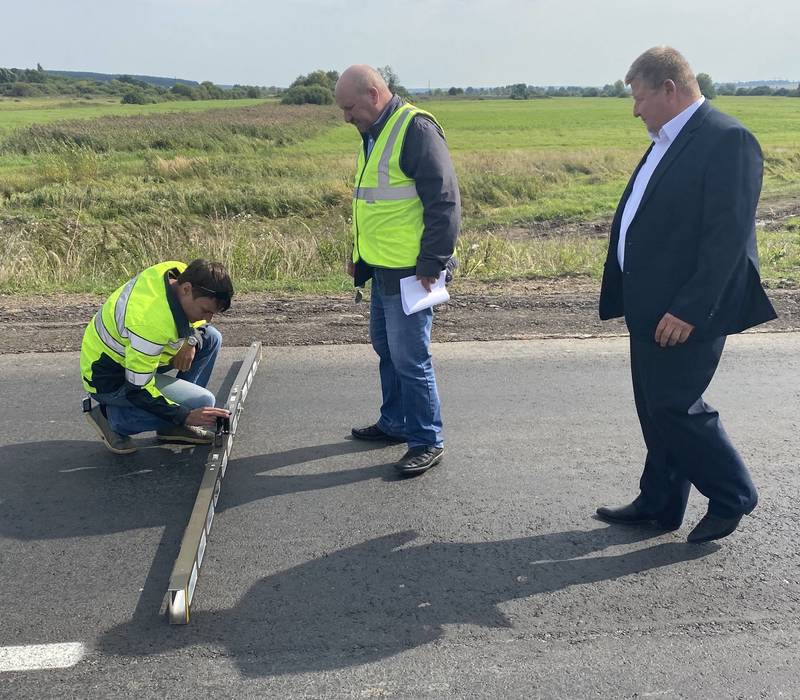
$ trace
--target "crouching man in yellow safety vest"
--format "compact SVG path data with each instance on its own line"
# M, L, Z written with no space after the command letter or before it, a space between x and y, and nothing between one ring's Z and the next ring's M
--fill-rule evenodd
M216 418L228 416L228 411L215 407L215 396L206 389L221 345L221 333L210 324L213 315L229 309L234 291L229 275L221 263L195 260L188 265L175 261L162 262L144 270L114 292L87 325L82 342L80 362L84 387L98 404L85 414L108 449L117 454L129 454L137 450L130 435L155 430L157 439L164 442L207 444L213 442ZM165 373L171 369L178 370L176 377Z

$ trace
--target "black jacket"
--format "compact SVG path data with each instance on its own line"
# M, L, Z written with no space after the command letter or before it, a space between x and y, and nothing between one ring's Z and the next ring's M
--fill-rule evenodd
M737 121L704 103L697 109L667 151L653 173L639 207L627 231L625 243L624 274L618 265L617 254L621 216L643 159L632 176L618 206L613 220L598 309L602 320L624 315L630 334L643 339L654 338L656 326L667 311L696 327L690 338L701 340L735 333L777 317L761 285L755 237L755 215L762 182L763 162L760 148L754 137Z

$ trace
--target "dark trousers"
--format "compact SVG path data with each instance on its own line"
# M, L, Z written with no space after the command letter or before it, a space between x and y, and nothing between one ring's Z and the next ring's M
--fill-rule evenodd
M721 357L726 338L722 337L707 341L692 341L663 349L652 340L647 341L631 338L630 353L635 403L647 450L647 455L640 483L639 503L648 510L659 511L662 522L680 523L683 519L691 484L709 499L709 512L720 517L731 517L751 511L757 505L757 492L746 466L725 432L717 412L703 400L703 393L711 382Z

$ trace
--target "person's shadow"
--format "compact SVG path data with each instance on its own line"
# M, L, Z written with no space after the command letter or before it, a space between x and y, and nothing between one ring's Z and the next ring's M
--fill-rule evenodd
M152 445L129 457L112 456L97 442L55 440L0 446L0 535L23 541L81 537L160 527L163 533L131 620L102 635L98 647L105 653L136 657L200 643L224 644L246 675L259 676L341 668L388 657L437 639L446 624L472 624L499 628L510 624L497 606L508 601L666 566L706 555L715 549L666 542L621 555L584 557L613 545L638 543L651 535L645 531L615 527L554 533L494 542L413 544L414 532L400 532L372 539L259 580L230 610L194 611L189 628L171 627L158 615L180 540L197 493L208 448L178 451ZM345 440L231 461L221 503L228 508L283 493L335 487L369 478L394 479L389 463L317 474L273 475L269 472L288 466L375 448Z
M140 448L135 454L120 456L110 454L99 441L58 440L11 444L0 447L0 535L17 540L30 541L101 535L153 527L176 526L185 527L198 490L209 447L165 447L147 438L138 440ZM286 466L372 450L383 446L344 441L312 446L264 455L230 460L224 486L224 509L277 495L301 491L330 488L375 478L394 478L390 462L383 461L369 466L319 474L276 476L266 473Z
M210 447L169 448L157 444L154 439L139 438L140 449L132 455L119 456L109 453L99 441L57 440L3 445L0 449L0 536L21 541L34 541L98 536L150 528L161 529L160 541L154 547L142 591L133 614L134 620L162 620L158 614L163 604L172 568L198 492ZM389 462L365 467L314 475L274 476L263 473L282 467L375 449L382 446L343 440L338 442L230 461L218 510L232 507L292 491L328 488L374 478L388 478L392 470ZM82 575L93 577L99 573L82 569Z
M149 618L120 625L101 638L98 646L104 653L137 657L197 644L224 645L245 674L252 677L337 669L379 660L434 641L442 635L444 624L508 627L512 625L497 606L503 602L654 569L706 556L718 548L714 545L703 547L673 542L657 544L625 554L585 557L609 546L639 542L653 535L642 530L618 527L602 527L594 530L561 532L493 542L413 544L415 532L401 532L378 537L267 577L256 583L232 609L194 612L190 628L170 628Z

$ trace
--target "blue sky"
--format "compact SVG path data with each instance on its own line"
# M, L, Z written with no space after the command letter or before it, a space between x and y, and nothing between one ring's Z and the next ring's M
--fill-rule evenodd
M656 44L671 44L683 52L697 72L707 72L717 81L768 79L800 80L800 50L796 49L800 15L799 0L676 0L660 2L641 0L420 0L356 2L333 0L38 0L9 2L1 12L4 32L0 47L0 67L32 67L40 62L45 68L170 76L218 82L286 86L298 75L318 68L342 70L352 63L391 65L407 87L485 86L521 82L540 85L601 85L623 77L632 60L645 49Z

